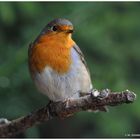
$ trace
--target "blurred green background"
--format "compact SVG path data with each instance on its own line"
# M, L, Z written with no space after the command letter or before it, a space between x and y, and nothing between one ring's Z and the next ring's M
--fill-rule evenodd
M140 20L140 3L120 2L40 2L0 2L0 119L2 116L11 120L27 114L32 111L37 109L47 104L48 100L47 97L39 93L35 87L30 77L28 70L27 55L29 43L35 39L45 25L52 19L60 17L67 18L74 24L75 30L73 37L84 53L92 76L94 87L98 89L109 88L115 91L119 91L129 89L138 94L140 90ZM64 120L55 119L40 125L32 127L25 132L17 136L17 137L21 138L99 138L105 137L106 138L117 138L124 137L128 134L140 134L140 102L138 97L134 104L124 105L108 109L110 109L109 113L100 112L96 113L80 112L71 117Z

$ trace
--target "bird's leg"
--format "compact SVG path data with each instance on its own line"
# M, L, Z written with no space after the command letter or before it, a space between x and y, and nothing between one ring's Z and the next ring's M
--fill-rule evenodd
M70 108L70 103L72 99L73 98L68 98L63 101L58 101L56 102L50 101L47 106L48 106L48 116L50 120L52 117L53 116L57 116L61 119L64 119L65 117L69 117L73 115L73 113L67 113L67 111L65 112L64 110L61 114L60 108L59 110L59 105L62 105L63 102L63 106L64 105L66 109Z
M53 113L52 108L52 106L54 102L50 100L47 106L48 108L48 112L47 112L49 120L50 119L51 119L53 114L52 111Z
M68 98L63 101L65 103L65 107L68 108L71 106L69 105L72 99L73 98Z
M98 100L102 100L107 97L108 97L109 91L110 93L109 89L105 89L101 91L99 91L95 89L94 88L91 92L91 96L96 99ZM108 106L102 106L98 108L99 111L108 112L109 111L107 107Z
M66 111L64 109L62 113L59 112L59 114L58 115L60 119L63 119L67 117L71 117L74 114L74 112L70 112L71 109L70 109L70 105L72 100L73 100L73 98L67 98L67 99L65 99L64 101L62 101L66 109ZM69 111L67 112L68 109ZM58 107L58 106L57 107ZM70 110L69 109L70 109Z

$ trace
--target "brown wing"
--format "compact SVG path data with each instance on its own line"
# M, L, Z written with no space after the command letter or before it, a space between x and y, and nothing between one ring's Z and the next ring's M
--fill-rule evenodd
M75 43L74 48L79 55L81 59L81 60L85 66L89 74L90 74L89 70L87 66L87 64L84 58L84 56L82 52L78 46L78 44L77 46Z

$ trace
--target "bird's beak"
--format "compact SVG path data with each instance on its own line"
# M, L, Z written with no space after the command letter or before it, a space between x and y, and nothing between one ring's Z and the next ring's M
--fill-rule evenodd
M73 33L73 29L71 29L69 30L65 31L68 33Z
M73 27L72 26L62 25L64 26L59 26L59 30L66 33L73 33Z

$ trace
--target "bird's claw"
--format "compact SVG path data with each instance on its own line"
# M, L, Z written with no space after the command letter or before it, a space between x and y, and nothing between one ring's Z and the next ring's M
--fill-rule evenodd
M71 106L69 105L71 101L71 100L72 99L68 98L64 100L65 107L68 108Z
M110 91L109 89L105 89L99 92L98 90L94 89L91 93L92 97L97 99L101 100L107 97L108 97L108 95Z

